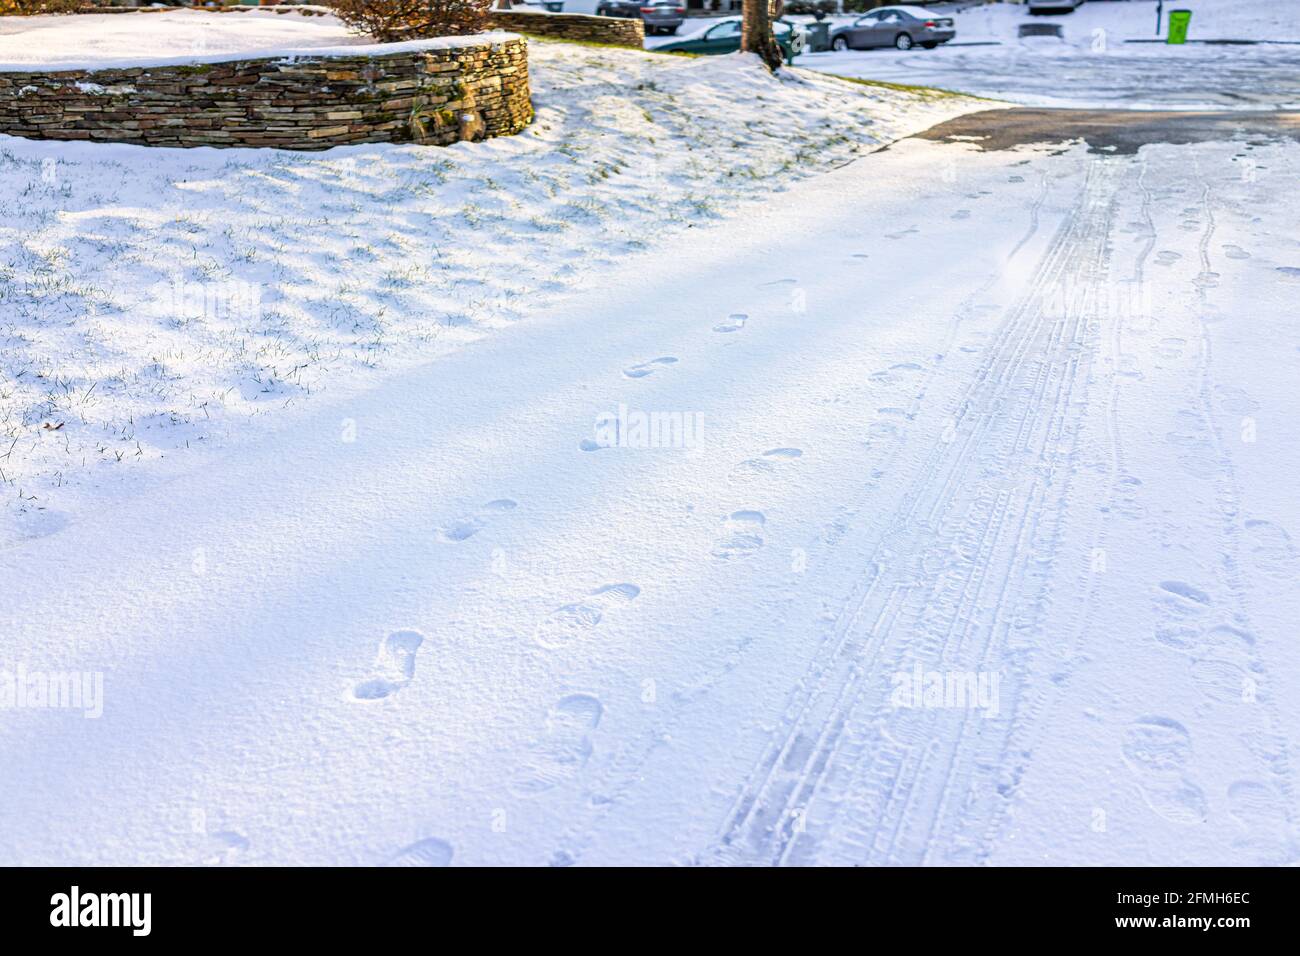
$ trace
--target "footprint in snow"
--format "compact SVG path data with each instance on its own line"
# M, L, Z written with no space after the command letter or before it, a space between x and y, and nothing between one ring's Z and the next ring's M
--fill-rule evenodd
M1252 658L1256 641L1254 635L1231 625L1221 624L1206 629L1192 623L1171 623L1158 628L1155 633L1156 640L1167 648L1185 654L1194 660L1208 660L1212 659L1248 661Z
M536 627L533 639L541 646L549 650L561 649L586 636L610 613L625 607L640 595L640 587L629 583L605 585L591 592L583 600L559 607Z
M1238 780L1229 786L1227 793L1229 813L1242 827L1285 828L1287 824L1287 808L1285 800L1272 784L1258 781Z
M886 234L886 237L895 240L903 238L911 234L915 234L919 232L918 228L914 226L911 226L906 229L894 233Z
M1254 655L1256 640L1253 634L1228 624L1220 624L1205 629L1194 621L1184 619L1166 624L1156 630L1155 637L1159 643L1190 658L1190 674L1193 681L1208 699L1221 704L1239 704L1254 700L1259 692L1258 684L1263 670ZM1209 605L1209 598L1200 591L1191 600Z
M1300 278L1300 267L1280 266L1275 268L1275 271L1292 278Z
M485 527L490 519L495 515L512 511L518 506L516 501L509 499L497 499L486 504L473 514L456 520L439 528L437 533L440 540L450 543L461 542L473 536Z
M1198 468L1212 474L1215 469L1210 454L1212 444L1212 434L1199 414L1195 412L1185 410L1178 413L1174 418L1175 429L1166 433L1165 439L1168 443L1188 450L1189 455L1194 455L1195 460L1199 463Z
M790 447L780 447L763 452L761 456L740 462L732 471L732 477L741 480L773 474L784 463L801 458L803 453L801 449Z
M1245 390L1234 386L1220 385L1214 389L1215 396L1226 412L1235 415L1248 416L1259 410L1261 404L1252 398Z
M1177 337L1166 337L1158 342L1156 352L1158 357L1171 360L1179 358L1183 356L1186 342L1183 338Z
M964 209L958 209L950 218L953 220L965 220L970 218L971 214L970 210Z
M921 365L914 363L906 362L896 364L887 369L874 372L868 376L869 380L876 383L890 385L903 384L915 376L915 374L923 370Z
M1251 258L1251 254L1239 246L1234 244L1224 244L1224 253L1227 258L1237 260L1242 260Z
M444 867L449 865L454 854L453 847L446 841L436 838L428 838L408 846L391 857L383 865L387 867Z
M1208 803L1202 790L1185 777L1184 772L1191 758L1192 744L1190 735L1182 724L1164 717L1148 716L1139 719L1129 726L1122 741L1121 750L1124 761L1134 776L1145 801L1154 812L1173 823L1192 825L1203 822L1208 817Z
M518 796L533 796L552 789L577 775L590 759L594 749L590 735L598 726L603 715L603 704L592 694L576 693L563 697L548 711L544 734L529 746L526 755L512 776L509 789Z
M1170 580L1160 582L1158 588L1158 598L1167 610L1175 616L1182 618L1199 615L1212 605L1211 597L1204 591L1194 586L1181 581Z
M352 699L358 701L372 701L384 699L406 686L414 678L417 652L424 640L423 634L414 630L401 630L388 635L381 643L372 675L356 684L352 691Z
M1227 787L1228 812L1246 833L1232 842L1233 850L1249 855L1251 861L1258 865L1269 866L1295 865L1300 854L1300 845L1290 821L1285 799L1273 785L1264 781L1239 780Z
M623 370L623 376L633 379L639 379L650 375L659 368L677 363L678 359L670 356L664 356L631 366Z
M1182 258L1181 254L1170 250L1159 250L1156 256L1156 264L1164 266L1169 266Z
M1241 704L1252 702L1263 695L1258 686L1258 678L1250 675L1246 669L1231 661L1216 659L1202 659L1192 663L1190 670L1193 681L1208 699L1221 704Z
M712 552L713 556L723 560L748 556L758 551L763 545L762 533L765 525L765 516L760 511L736 511L723 520L723 533Z
M1298 572L1297 552L1288 532L1281 526L1265 520L1251 519L1244 523L1243 542L1248 560L1263 575L1285 581L1293 581Z
M867 424L865 443L869 446L883 444L894 440L900 437L901 433L900 427L896 422L887 420L877 420Z
M1145 374L1141 369L1142 364L1136 356L1128 355L1119 355L1116 365L1116 374L1139 381L1145 379Z
M226 866L235 865L239 862L239 858L250 848L251 842L241 833L231 830L222 830L210 834L210 842L213 854L203 861L208 865L215 866Z
M743 329L748 318L747 314L739 313L734 313L729 315L726 321L718 324L713 327L713 331L720 333L728 333L737 332Z

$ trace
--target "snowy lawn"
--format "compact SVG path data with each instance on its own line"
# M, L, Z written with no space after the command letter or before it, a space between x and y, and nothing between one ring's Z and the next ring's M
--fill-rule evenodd
M0 787L0 862L15 864L1044 864L1274 864L1300 861L1295 759L1300 700L1297 474L1300 442L1293 397L1298 350L1295 144L1253 137L1113 155L1057 145L980 153L968 144L910 140L774 195L749 215L675 233L670 251L622 258L531 320L354 395L320 395L287 428L49 536L0 550L0 628L13 652L0 665L103 676L102 716L28 706L4 713L0 764L21 786ZM693 440L649 445L634 423L647 413L703 420ZM588 451L598 415L626 417L625 441ZM929 694L934 675L977 685L963 700Z
M775 80L744 57L690 59L544 43L532 46L539 121L523 136L449 150L364 146L311 155L0 142L0 402L9 545L0 549L0 767L0 864L403 864L1275 865L1300 863L1295 755L1300 721L1299 419L1294 415L1300 281L1295 142L1251 119L1202 143L1094 151L1076 141L980 151L973 143L908 139L867 157L872 145L982 103L854 84L797 70ZM53 690L90 687L80 704Z
M195 448L224 440L254 418L281 416L324 387L361 388L395 369L425 361L516 322L628 256L673 257L673 235L717 222L805 177L842 164L879 145L980 105L979 101L857 85L794 69L775 79L748 57L687 58L539 41L529 46L537 121L520 136L446 149L376 145L311 154L267 151L169 150L0 139L0 436L0 543L62 527L83 496L196 462ZM246 41L249 49L338 45L346 36L331 18L181 13L64 18L75 37L60 42L60 29L41 27L42 48L52 59L67 59L88 30L97 36L101 61L119 60L131 31L148 28L151 56L181 54L201 36L204 57ZM30 54L32 43L12 35L0 49L0 61Z
M1125 41L1155 37L1155 3L1151 0L1127 2L1089 2L1067 15L1031 16L1024 7L1011 4L988 4L952 13L958 35L953 43L934 50L899 51L891 49L804 54L797 65L841 75L959 90L1030 105L1046 105L1136 108L1294 108L1300 105L1300 44L1300 19L1294 5L1266 0L1197 0L1184 4L1165 4L1166 11L1179 6L1194 11L1189 38L1288 41L1250 46L1191 44L1180 46ZM1024 23L1061 25L1064 38L1017 38L1018 26Z

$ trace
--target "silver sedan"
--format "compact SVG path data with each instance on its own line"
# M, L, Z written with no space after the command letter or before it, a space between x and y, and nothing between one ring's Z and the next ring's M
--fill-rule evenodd
M956 32L951 18L932 15L922 7L899 5L875 9L849 24L837 28L831 32L831 48L836 51L865 49L890 46L905 50L917 45L930 49L954 39Z

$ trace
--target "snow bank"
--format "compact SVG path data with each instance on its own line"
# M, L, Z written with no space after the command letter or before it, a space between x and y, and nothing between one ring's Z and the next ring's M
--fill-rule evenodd
M251 59L370 55L376 56L424 50L460 48L516 38L515 34L499 31L470 36L440 37L380 45L351 34L335 17L276 16L269 13L215 15L198 11L179 10L147 15L89 15L73 17L33 17L16 24L0 23L0 72L26 72L38 67L51 72L216 63Z
M368 44L365 38L353 35L337 18L277 15L267 10L251 10L245 13L221 15L191 10L171 10L149 14L12 17L0 18L0 61L6 69L26 69L63 63L76 64L76 68L105 67L129 61L138 62L142 55L181 62L198 57L253 54L266 55L281 49L309 49Z

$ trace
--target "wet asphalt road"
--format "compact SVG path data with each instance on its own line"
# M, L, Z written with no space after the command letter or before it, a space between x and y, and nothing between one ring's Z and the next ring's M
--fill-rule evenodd
M1240 139L1245 143L1288 139L1300 142L1300 113L1275 111L1152 111L1015 108L982 111L957 117L916 134L916 138L942 142L968 142L982 150L1003 150L1026 144L1067 144L1081 140L1087 143L1091 151L1133 155L1144 145L1159 143L1183 144Z

